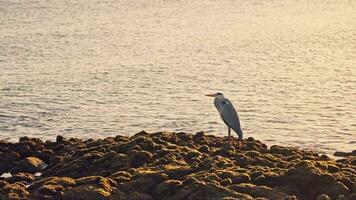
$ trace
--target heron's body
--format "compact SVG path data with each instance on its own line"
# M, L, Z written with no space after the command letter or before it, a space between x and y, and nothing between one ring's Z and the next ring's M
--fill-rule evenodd
M213 95L207 95L209 96L213 96L215 97L214 102L214 104L218 111L221 117L224 122L228 127L229 141L230 139L230 128L234 130L237 134L240 140L244 139L243 138L243 134L240 123L238 115L234 107L230 101L229 99L225 98L223 94L219 93L217 93Z

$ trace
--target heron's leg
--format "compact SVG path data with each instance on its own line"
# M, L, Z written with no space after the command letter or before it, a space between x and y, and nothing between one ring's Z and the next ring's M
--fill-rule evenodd
M230 145L231 143L231 130L229 126L228 127L228 141Z

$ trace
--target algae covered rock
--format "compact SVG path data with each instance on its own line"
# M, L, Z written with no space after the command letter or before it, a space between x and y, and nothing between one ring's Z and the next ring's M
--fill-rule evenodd
M328 195L332 198L336 198L340 195L345 195L349 193L349 189L342 183L336 180L337 179L326 171L324 171L317 167L317 163L310 161L301 161L292 168L287 171L285 176L284 181L288 183L292 183L296 185L301 193L306 196L310 196L314 198L318 198L318 195L324 194Z
M21 183L7 184L9 183L1 183L3 184L0 188L0 199L3 200L15 200L28 199L30 194L26 189L25 185Z
M25 182L30 183L34 181L35 179L34 175L33 174L25 173L18 173L6 179L9 183L22 182L22 181Z
M168 180L161 183L156 186L153 192L153 196L154 196L160 199L168 199L178 192L178 191L182 186L183 188L183 184L181 181L177 180Z
M298 199L294 196L289 195L281 191L279 191L275 189L264 186L258 186L251 184L244 184L246 183L242 184L229 186L229 188L235 191L248 194L255 198L262 197L268 199L280 200L291 199L289 200L296 199L294 200Z
M11 173L14 174L20 172L28 173L32 173L41 172L47 165L41 159L34 157L28 157L20 161L19 162L15 167L11 169Z
M167 180L168 180L168 175L167 175L163 173L159 173L153 172L155 173L147 173L139 174L135 176L133 176L131 180L123 185L122 186L125 190L126 191L136 191L140 192L147 193L151 191L155 188L155 186Z
M227 139L199 132L193 135L186 133L157 132L155 133L141 132L131 137L121 136L85 140L76 138L64 138L59 136L56 141L43 141L36 139L24 137L17 143L0 141L0 173L12 172L12 177L0 177L0 199L43 200L51 199L58 200L86 200L90 199L115 200L163 200L236 199L286 199L312 200L316 199L349 200L356 199L356 157L350 154L343 158L336 160L325 155L292 147L276 146L269 148L260 141L250 138L240 141L233 137L229 145Z
M236 192L227 188L219 186L219 185L209 183L205 183L199 182L201 183L190 184L192 185L187 185L180 189L179 189L175 195L171 197L171 199L180 200L186 200L184 199L193 200L203 200L208 198L211 199L217 199L232 198L244 200L252 200L252 197L248 195L239 193Z

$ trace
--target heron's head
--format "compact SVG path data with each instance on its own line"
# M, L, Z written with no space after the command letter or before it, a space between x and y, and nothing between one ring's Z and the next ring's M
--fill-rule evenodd
M214 94L208 94L204 96L214 97L223 96L223 94L219 92L218 92Z

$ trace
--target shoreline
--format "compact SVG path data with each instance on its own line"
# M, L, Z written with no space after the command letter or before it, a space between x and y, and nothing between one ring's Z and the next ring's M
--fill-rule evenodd
M212 199L254 199L258 198L273 199L342 199L349 200L356 199L356 150L349 153L341 152L335 152L336 156L344 156L338 160L309 150L302 150L295 147L287 147L276 145L269 147L261 142L252 138L248 138L240 142L233 138L232 145L228 145L226 137L220 137L199 132L194 134L161 132L149 133L143 131L130 137L122 136L109 137L101 139L92 139L64 138L58 135L55 141L44 141L34 138L23 137L17 142L0 141L0 176L4 173L11 173L10 177L0 177L0 199L60 199L67 200L81 199L85 200L94 199L148 199L175 199L179 200L188 199L206 199L207 195Z

